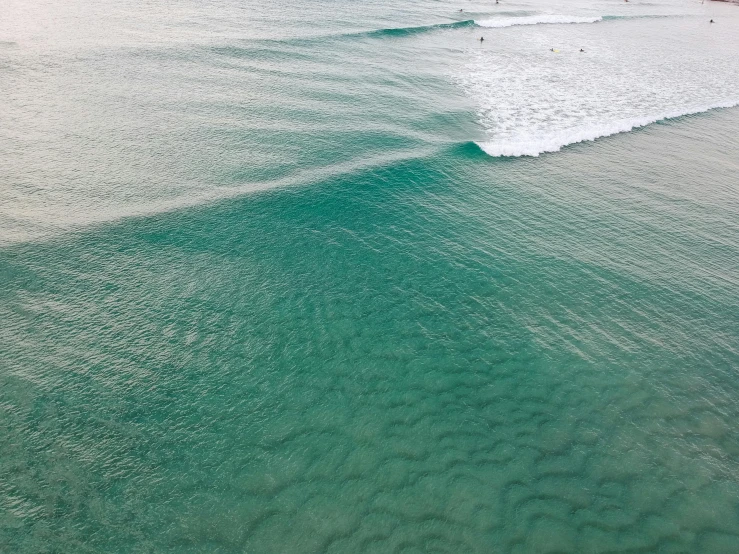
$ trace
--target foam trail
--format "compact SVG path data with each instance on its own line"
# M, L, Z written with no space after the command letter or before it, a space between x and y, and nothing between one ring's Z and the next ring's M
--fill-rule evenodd
M562 24L595 23L603 20L602 16L584 17L580 16L554 15L541 14L541 15L518 17L498 18L494 19L475 21L478 26L490 28L501 28L522 25L551 24Z
M585 125L563 129L546 136L522 136L514 140L492 141L477 143L484 152L493 157L503 157L538 156L543 153L559 151L562 147L580 142L591 141L604 137L626 132L661 121L694 114L706 112L714 109L735 107L739 105L739 99L734 99L696 108L668 112L658 115L624 119L600 125Z

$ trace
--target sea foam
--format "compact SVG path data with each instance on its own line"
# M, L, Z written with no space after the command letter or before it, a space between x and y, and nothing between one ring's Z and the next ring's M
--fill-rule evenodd
M523 25L552 24L564 24L595 23L603 20L600 16L589 17L547 14L540 14L531 16L499 18L476 21L477 26L491 28L500 28Z
M715 109L739 106L739 98L704 106L696 107L685 110L677 110L661 114L620 120L598 125L587 125L551 131L549 135L535 136L537 135L522 136L500 141L489 141L477 143L484 152L493 157L505 157L538 156L543 153L560 151L562 147L582 142L591 141L604 137L631 131L657 122L705 112Z

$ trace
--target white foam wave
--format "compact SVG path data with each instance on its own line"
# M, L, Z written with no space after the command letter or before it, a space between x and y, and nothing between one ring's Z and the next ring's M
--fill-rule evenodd
M476 104L478 117L486 135L477 143L490 156L536 156L545 152L555 152L567 145L625 132L663 120L739 104L739 59L736 55L739 19L725 21L721 30L686 18L673 20L633 19L618 25L569 25L531 26L486 45L469 47L467 62L456 70L455 80Z
M739 105L739 99L735 99L685 110L672 111L657 115L625 119L599 125L581 126L564 129L552 133L546 136L522 136L513 140L491 141L476 144L485 152L492 157L509 157L532 156L536 157L543 153L559 151L562 147L572 144L589 141L593 141L600 138L626 132L661 121L694 114L706 112L714 109L735 107Z
M474 21L479 26L489 28L501 28L522 25L551 24L566 24L593 23L602 21L602 17L598 16L589 17L546 14L529 16L517 17L498 18L486 20Z

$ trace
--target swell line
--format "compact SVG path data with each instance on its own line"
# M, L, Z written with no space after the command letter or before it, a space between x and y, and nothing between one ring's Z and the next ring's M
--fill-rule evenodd
M499 17L488 19L474 19L445 23L415 26L391 28L386 28L368 31L338 35L336 38L345 37L400 37L447 29L458 29L471 27L500 28L523 25L596 23L604 21L666 17L673 16L653 15L638 15L616 16L611 15L599 16L578 16L551 14L532 14L527 15Z
M365 38L399 38L437 31L470 28L474 27L489 28L500 28L524 25L594 23L619 20L664 17L674 17L657 15L623 16L592 16L588 17L545 14L499 17L488 19L473 19L444 23L403 27L394 27L354 32L279 39L258 39L252 42L268 44L272 43L280 45L289 44L299 45L304 44L312 44L327 40L335 40L340 41L348 39ZM228 53L231 49L237 54L240 47L221 47L214 49L220 53ZM510 14L517 12L506 12Z
M366 36L381 37L385 36L392 37L404 36L445 29L454 29L472 27L476 25L475 20L465 20L449 23L444 23L428 25L396 28L388 28L365 32L359 34Z
M649 15L631 16L613 16L609 15L601 16L576 16L552 14L532 14L515 16L499 17L488 19L473 19L447 23L381 29L357 33L350 33L342 36L399 37L446 29L457 29L471 27L499 28L523 25L597 23L603 21L664 17L672 16L653 16Z

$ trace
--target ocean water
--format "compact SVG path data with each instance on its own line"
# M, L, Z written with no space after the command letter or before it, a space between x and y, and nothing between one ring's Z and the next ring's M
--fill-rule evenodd
M0 28L0 553L281 553L416 552L545 553L582 552L739 553L739 7L706 1L441 2L192 0L100 3L89 0L5 0Z

